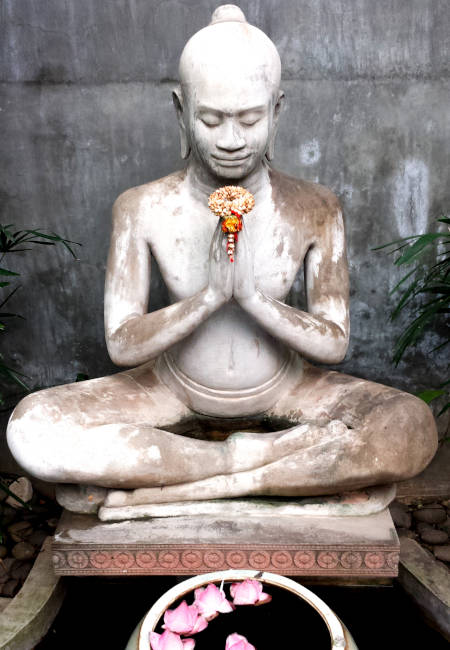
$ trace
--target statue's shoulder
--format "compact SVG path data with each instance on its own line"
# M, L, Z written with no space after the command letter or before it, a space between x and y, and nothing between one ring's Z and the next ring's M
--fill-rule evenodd
M127 214L127 218L139 215L144 202L145 206L163 204L165 200L180 192L180 188L186 173L184 169L173 173L165 177L129 189L120 194L116 200L113 207L113 214L119 217L123 214Z
M320 214L321 218L328 215L332 219L340 210L340 204L336 195L328 188L320 184L293 177L273 169L269 169L269 173L271 181L273 198L275 204L280 205L284 205L291 208L296 212L300 211L308 213L315 213Z

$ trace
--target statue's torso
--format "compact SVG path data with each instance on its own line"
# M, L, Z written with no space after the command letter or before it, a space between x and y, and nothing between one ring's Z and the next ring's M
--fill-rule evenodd
M204 289L208 283L208 264L210 244L217 224L217 218L207 206L208 195L201 201L191 195L184 173L180 172L137 189L141 194L135 226L148 245L158 264L173 304ZM281 342L271 336L233 300L213 314L190 335L171 348L168 353L174 363L185 375L202 385L212 388L230 390L253 388L271 380L285 363L289 352ZM318 215L324 210L323 200L314 195L312 188L319 188L315 194L328 190L271 172L272 181L250 214L244 216L244 223L253 252L256 286L266 295L284 302L308 250L314 243L317 232Z

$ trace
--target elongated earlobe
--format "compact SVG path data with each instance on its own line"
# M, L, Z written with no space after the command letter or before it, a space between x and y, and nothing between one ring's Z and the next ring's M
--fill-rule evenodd
M275 139L276 133L274 132L273 131L270 137L267 149L265 155L266 159L270 162L274 157Z
M284 92L279 91L277 100L274 109L272 129L269 139L267 149L265 155L268 161L271 161L274 157L275 141L278 128L278 123L279 117L283 103L284 99Z
M172 97L176 112L179 126L180 141L181 151L181 155L182 159L188 159L190 152L190 145L184 120L183 99L181 89L177 89L172 92Z

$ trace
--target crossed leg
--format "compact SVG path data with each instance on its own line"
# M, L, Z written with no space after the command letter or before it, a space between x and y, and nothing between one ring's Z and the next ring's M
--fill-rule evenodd
M312 470L306 478L302 494L328 494L332 486L343 489L355 489L360 487L404 480L419 473L432 460L437 448L437 429L431 410L423 401L408 393L380 384L305 364L305 372L302 382L289 393L283 396L271 410L270 415L284 414L297 421L321 424L325 422L341 422L345 427L342 437L342 446L337 438L328 440L318 435L315 446L307 450Z
M33 475L50 482L95 485L103 487L134 489L146 486L160 486L197 481L208 477L245 471L264 465L283 455L283 449L273 448L271 436L263 438L257 433L231 436L224 442L194 439L166 431L184 419L195 418L196 414L176 397L160 380L153 369L153 364L146 365L108 377L47 389L28 396L17 406L10 420L7 433L9 446L17 461Z
M305 365L304 377L265 414L269 417L288 418L295 425L284 431L273 433L238 433L221 442L188 438L163 430L186 418L195 417L195 413L173 395L154 373L152 363L135 369L100 379L48 389L28 396L16 407L8 427L8 441L15 458L32 474L47 481L87 484L123 489L144 488L146 503L196 498L206 493L209 498L261 494L303 496L335 493L339 491L404 479L417 473L430 461L436 450L437 436L433 417L425 404L413 396L385 386Z
M305 364L305 371L301 380L266 413L268 417L287 418L296 424L289 429L273 434L255 434L251 441L246 433L233 435L233 442L238 450L240 443L255 444L264 440L272 446L271 459L255 468L231 473L225 472L198 481L166 486L162 489L144 488L133 493L111 494L106 505L115 506L197 499L199 494L207 494L209 498L215 498L251 495L303 496L332 494L342 491L403 480L417 474L429 463L437 448L437 431L432 413L425 403L413 396L393 388Z

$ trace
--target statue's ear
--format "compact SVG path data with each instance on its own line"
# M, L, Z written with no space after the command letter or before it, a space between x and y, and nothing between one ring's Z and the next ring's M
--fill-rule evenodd
M266 152L266 156L267 160L271 161L274 156L275 141L278 127L278 122L284 100L284 91L279 91L275 105L273 111L273 120L271 133L269 139L268 146Z
M172 97L175 108L177 115L179 127L181 150L181 155L182 159L188 159L190 152L190 145L186 127L185 122L185 117L183 97L182 92L180 87L177 88L172 91Z

